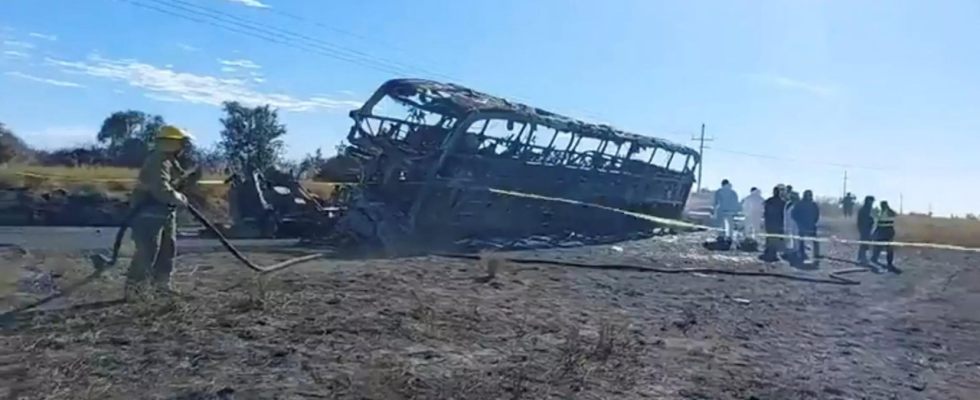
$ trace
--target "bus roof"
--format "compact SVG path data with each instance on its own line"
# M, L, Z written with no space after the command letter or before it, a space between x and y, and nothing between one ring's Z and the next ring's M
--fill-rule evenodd
M393 79L384 83L380 90L397 100L424 110L456 118L460 120L471 114L481 112L496 112L520 114L522 118L530 122L596 139L607 140L617 143L633 142L645 147L654 147L700 158L696 150L662 139L625 132L608 125L590 123L473 90L459 85L420 79ZM416 95L419 101L415 100Z

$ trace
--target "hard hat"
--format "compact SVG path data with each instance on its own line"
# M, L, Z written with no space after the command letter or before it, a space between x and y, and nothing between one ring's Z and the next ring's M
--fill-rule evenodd
M194 139L192 135L184 130L174 126L170 125L166 125L161 128L158 132L156 136L157 140L165 139L178 140L192 140Z

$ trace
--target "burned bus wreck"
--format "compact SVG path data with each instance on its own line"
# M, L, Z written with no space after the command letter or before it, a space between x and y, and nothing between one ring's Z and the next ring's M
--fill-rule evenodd
M503 195L487 191L491 188L596 204L670 218L680 217L694 180L693 170L701 158L695 150L663 140L624 132L609 126L584 122L455 85L416 79L396 79L384 83L361 108L350 113L354 123L349 133L347 153L362 164L361 184L355 189L338 229L368 241L388 247L407 238L442 241L481 237L521 237L570 233L601 235L653 230L652 223L586 206Z

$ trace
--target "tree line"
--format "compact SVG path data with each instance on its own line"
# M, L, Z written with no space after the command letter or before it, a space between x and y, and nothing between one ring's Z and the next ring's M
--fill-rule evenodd
M350 181L356 177L356 162L342 154L342 146L337 147L337 154L325 157L320 149L298 160L288 160L283 157L284 145L283 138L287 135L288 129L279 119L278 110L268 105L249 107L237 102L225 102L222 107L220 140L213 146L201 146L198 142L182 154L181 164L202 168L213 173L229 173L243 170L248 166L261 170L277 168L300 178L335 181ZM106 166L138 169L151 150L154 137L167 122L162 116L134 110L115 111L105 119L97 133L93 144L47 151L33 149L0 122L0 164L26 164L73 167L84 166Z

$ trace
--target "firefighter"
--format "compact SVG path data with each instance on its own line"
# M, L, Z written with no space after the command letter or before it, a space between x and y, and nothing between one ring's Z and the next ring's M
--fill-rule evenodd
M167 125L161 128L156 136L153 150L146 159L139 173L138 183L132 194L130 203L132 207L141 206L142 208L131 224L132 237L135 245L135 252L128 271L126 285L126 296L131 297L139 293L144 289L154 289L161 294L174 294L171 279L176 251L176 207L187 206L187 197L176 189L177 182L184 178L184 172L176 159L192 139L188 133L179 128ZM200 171L196 170L186 177L196 181L200 176Z
M896 233L894 225L897 214L889 205L887 201L880 201L880 210L875 220L874 235L875 241L881 243L875 245L872 254L872 263L878 263L878 257L883 249L886 253L886 268L891 271L896 273L901 272L893 266L894 254L893 246L889 243L894 240Z
M874 208L875 198L872 196L866 196L862 207L858 210L857 217L857 227L860 241L865 242L873 241L874 223ZM867 254L870 246L864 243L859 245L858 254L858 262L865 266L868 262Z

